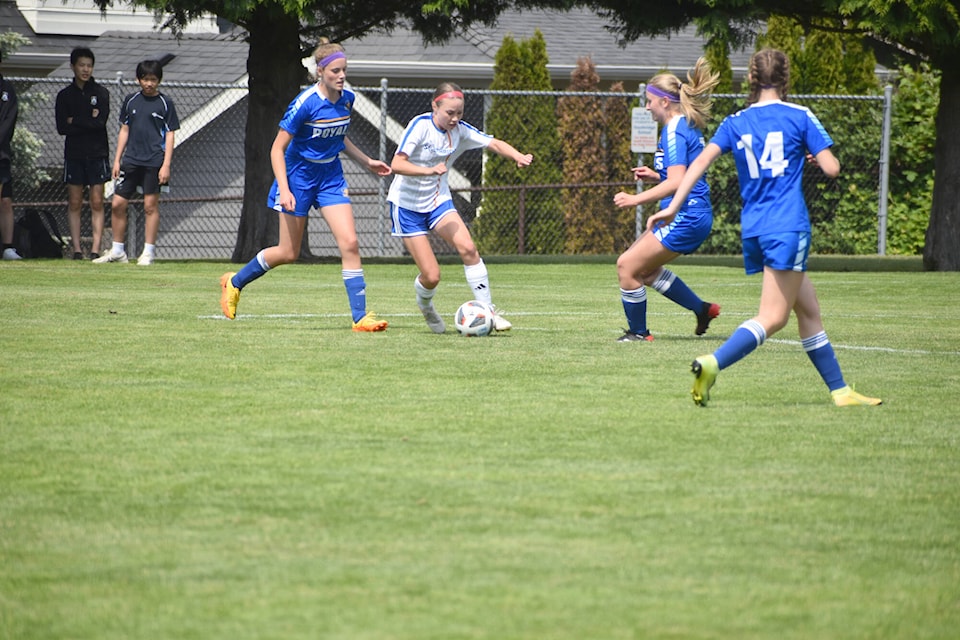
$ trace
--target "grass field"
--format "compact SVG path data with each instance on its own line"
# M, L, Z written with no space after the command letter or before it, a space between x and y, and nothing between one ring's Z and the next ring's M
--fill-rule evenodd
M151 267L47 261L0 264L0 639L442 639L957 638L960 632L960 275L897 270L813 272L826 324L849 384L885 401L880 408L836 408L798 343L795 323L718 378L709 408L696 408L689 397L691 358L711 351L757 308L760 282L735 267L685 261L674 268L699 293L724 307L707 336L693 337L694 316L650 291L651 343L616 343L623 323L613 260L574 264L490 263L494 299L515 325L509 334L477 339L429 333L413 302L411 264L366 264L369 306L392 323L383 334L351 333L337 264L285 266L245 289L236 322L220 318L218 276L232 264L160 262ZM436 306L448 318L469 295L460 265L447 265Z

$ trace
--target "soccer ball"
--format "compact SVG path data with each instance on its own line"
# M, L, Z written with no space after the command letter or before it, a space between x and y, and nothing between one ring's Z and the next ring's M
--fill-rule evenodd
M462 304L455 313L454 323L457 330L462 336L477 337L485 336L491 333L494 325L494 309L486 303L476 300L472 300Z

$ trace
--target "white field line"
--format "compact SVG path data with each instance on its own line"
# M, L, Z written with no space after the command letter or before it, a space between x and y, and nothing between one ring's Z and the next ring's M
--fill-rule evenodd
M917 349L907 349L862 345L853 345L832 343L835 350L870 351L897 354L929 356L960 356L960 351L936 351ZM243 314L231 322L267 320L337 319L351 317L346 313L307 313L289 314L279 313L277 314ZM604 314L586 311L578 312L572 311L550 312L506 312L510 317L559 316L597 317ZM377 313L380 318L400 318L421 317L419 313ZM765 342L793 346L802 346L801 340L770 338ZM558 331L554 328L535 326L514 326L521 331ZM197 315L198 320L228 321L222 314ZM666 338L689 338L689 334L655 332L655 336ZM685 315L672 313L648 314L652 316Z

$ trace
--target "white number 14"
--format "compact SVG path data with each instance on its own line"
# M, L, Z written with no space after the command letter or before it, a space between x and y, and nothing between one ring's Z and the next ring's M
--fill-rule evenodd
M750 134L743 135L737 144L737 148L744 150L749 173L751 179L760 179L760 169L769 170L772 177L778 177L783 175L790 162L784 158L783 131L772 131L767 134L764 140L763 153L759 161L759 167L752 145L754 137Z

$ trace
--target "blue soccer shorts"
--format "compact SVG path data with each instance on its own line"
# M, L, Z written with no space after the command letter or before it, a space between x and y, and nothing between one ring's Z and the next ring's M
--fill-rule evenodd
M742 244L745 270L747 274L755 274L763 271L764 267L769 267L776 270L806 272L810 246L810 232L784 232L743 239Z
M391 235L395 237L409 237L427 234L432 229L448 214L456 211L452 200L447 200L430 212L423 213L401 207L391 202L390 207L392 224Z
M323 163L300 160L288 163L287 170L289 187L296 200L296 211L285 211L278 202L279 194L278 183L274 181L268 196L267 206L275 210L301 217L307 216L311 208L351 203L348 188L339 158Z
M707 208L703 209L681 209L671 223L655 227L652 232L666 248L680 254L690 254L697 250L710 234L713 220L712 209Z

